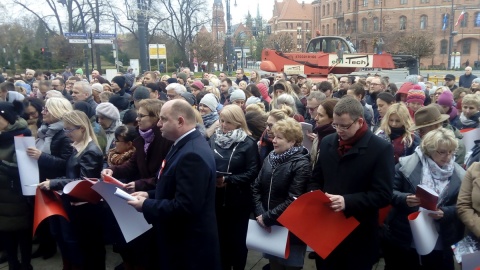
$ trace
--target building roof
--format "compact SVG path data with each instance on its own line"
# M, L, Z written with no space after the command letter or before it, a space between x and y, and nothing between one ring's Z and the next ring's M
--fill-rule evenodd
M312 4L307 3L303 3L305 2L300 3L296 0L285 0L281 2L275 0L272 19L280 20L313 20Z

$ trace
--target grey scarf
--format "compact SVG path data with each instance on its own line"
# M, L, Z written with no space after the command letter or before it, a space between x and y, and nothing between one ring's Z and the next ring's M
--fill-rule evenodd
M44 123L39 129L37 134L38 138L36 141L36 148L40 150L40 151L44 153L51 154L51 151L50 147L52 139L58 132L62 131L64 126L63 121L59 121L48 125Z
M220 147L224 149L226 149L230 148L233 143L237 143L243 141L247 136L247 134L243 129L239 128L225 133L220 129L222 128L217 128L215 132L215 143Z

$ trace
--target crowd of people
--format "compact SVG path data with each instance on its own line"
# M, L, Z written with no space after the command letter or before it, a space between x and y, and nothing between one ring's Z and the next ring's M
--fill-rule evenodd
M0 243L10 270L33 269L30 259L38 257L48 259L60 250L64 269L105 269L105 245L111 243L124 262L117 269L245 269L248 252L246 242L249 220L253 219L268 232L273 225L283 226L277 220L294 200L309 191L322 190L330 200L329 208L359 221L359 226L325 259L311 252L307 257L315 260L317 269L370 269L383 256L386 269L455 269L451 246L468 234L478 242L480 238L480 157L465 147L461 131L480 127L480 81L468 66L458 82L453 74L447 74L441 87L417 74L407 76L404 82L390 82L388 77L376 75L357 76L329 74L325 81L314 82L305 75L263 74L253 71L247 76L242 68L235 71L235 80L222 71L219 75L204 73L197 79L188 67L168 75L152 71L136 76L130 70L107 81L98 70L93 70L90 81L80 68L73 75L68 68L63 73L53 74L27 69L25 74L0 76ZM33 198L22 194L14 143L14 136L34 136L36 145L27 149L27 155L38 162L40 183L37 187L46 192L61 191L68 182L85 178L100 179L104 176L112 176L125 183L125 190L137 199L127 202L143 215L153 228L130 242L126 243L108 205L103 201L97 204L83 202L64 194L61 199L69 220L56 216L50 217L39 226L34 237L40 247L32 253ZM439 237L432 252L421 256L416 251L407 216L419 210L420 200L415 194L417 185L425 185L439 194L437 209L428 213L434 220ZM307 251L305 241L290 233L288 259L264 253L269 263L264 269L303 269ZM301 123L311 124L313 132L303 131ZM379 220L380 211L388 211L385 220Z

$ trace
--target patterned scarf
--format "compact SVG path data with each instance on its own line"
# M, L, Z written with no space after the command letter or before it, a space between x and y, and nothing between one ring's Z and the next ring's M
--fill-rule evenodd
M214 123L219 119L219 116L217 112L216 111L205 115L202 115L202 119L205 127L207 129Z
M152 128L146 131L143 131L139 129L139 133L140 135L144 140L144 151L146 155L147 153L147 151L150 144L154 140L155 136L155 135Z
M237 143L243 141L247 136L247 134L243 129L239 128L225 133L220 129L222 128L217 128L215 132L215 143L220 147L224 149L226 149L230 148L233 143Z
M134 146L133 148L123 153L116 153L116 150L114 149L110 149L108 153L108 157L107 161L109 166L120 165L129 160L136 150Z
M357 131L353 137L347 140L342 140L339 136L339 145L337 151L340 156L342 156L346 154L352 147L353 149L353 145L364 136L368 129L368 127L366 123L364 123L361 128L357 130Z
M480 112L475 113L475 114L468 118L465 116L463 112L462 112L459 118L462 124L462 128L477 128L479 124L479 122Z
M452 157L449 163L443 166L444 167L439 167L431 158L423 154L419 147L414 151L419 155L422 165L422 179L421 184L425 185L432 189L440 195L443 191L448 185L450 178L453 174L454 168L454 158Z
M275 170L277 167L283 163L289 158L298 152L302 151L303 150L303 146L297 147L293 146L295 147L292 147L286 151L284 153L280 154L275 153L275 151L270 152L269 156L269 160L271 164L273 170Z

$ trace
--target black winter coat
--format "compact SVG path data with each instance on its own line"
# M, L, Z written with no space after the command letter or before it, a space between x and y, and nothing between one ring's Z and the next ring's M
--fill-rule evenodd
M396 166L396 171L393 186L393 192L392 207L386 220L385 225L382 229L382 237L392 244L406 248L410 248L413 240L412 234L408 220L408 215L417 211L419 207L409 207L406 203L406 196L416 193L416 187L421 183L422 175L422 164L417 153L411 155L400 159L400 161ZM462 239L464 230L464 226L456 212L456 203L462 180L465 174L465 170L458 164L454 162L454 172L450 179L450 182L439 199L440 202L439 207L444 213L444 217L436 221L439 228L439 235L442 240L444 250L449 249L451 245Z
M215 144L215 133L209 140L211 148L213 152L216 164L216 170L222 172L229 172L233 174L229 175L225 175L224 180L227 185L225 187L216 189L216 207L227 206L236 206L251 207L251 185L257 176L259 160L258 148L254 139L249 136L246 137L243 142L235 143L228 149L224 149Z
M270 156L267 157L263 165L257 178L252 186L255 217L262 215L265 226L280 225L277 221L278 218L293 201L293 200L306 192L308 183L311 176L310 156L307 149L303 148L303 151L294 154L288 158L285 162L281 164L274 170L271 164Z
M61 190L67 184L75 180L79 180L84 177L91 178L99 178L101 171L103 167L103 153L99 147L92 140L77 158L77 152L75 148L69 159L67 160L65 178L55 179L50 179L50 188L53 190Z
M50 146L50 150L51 154L43 153L43 151L38 160L38 164L40 173L40 180L43 181L47 179L57 178L65 175L67 161L72 155L74 149L73 148L71 139L66 136L63 130L59 130L53 137Z

